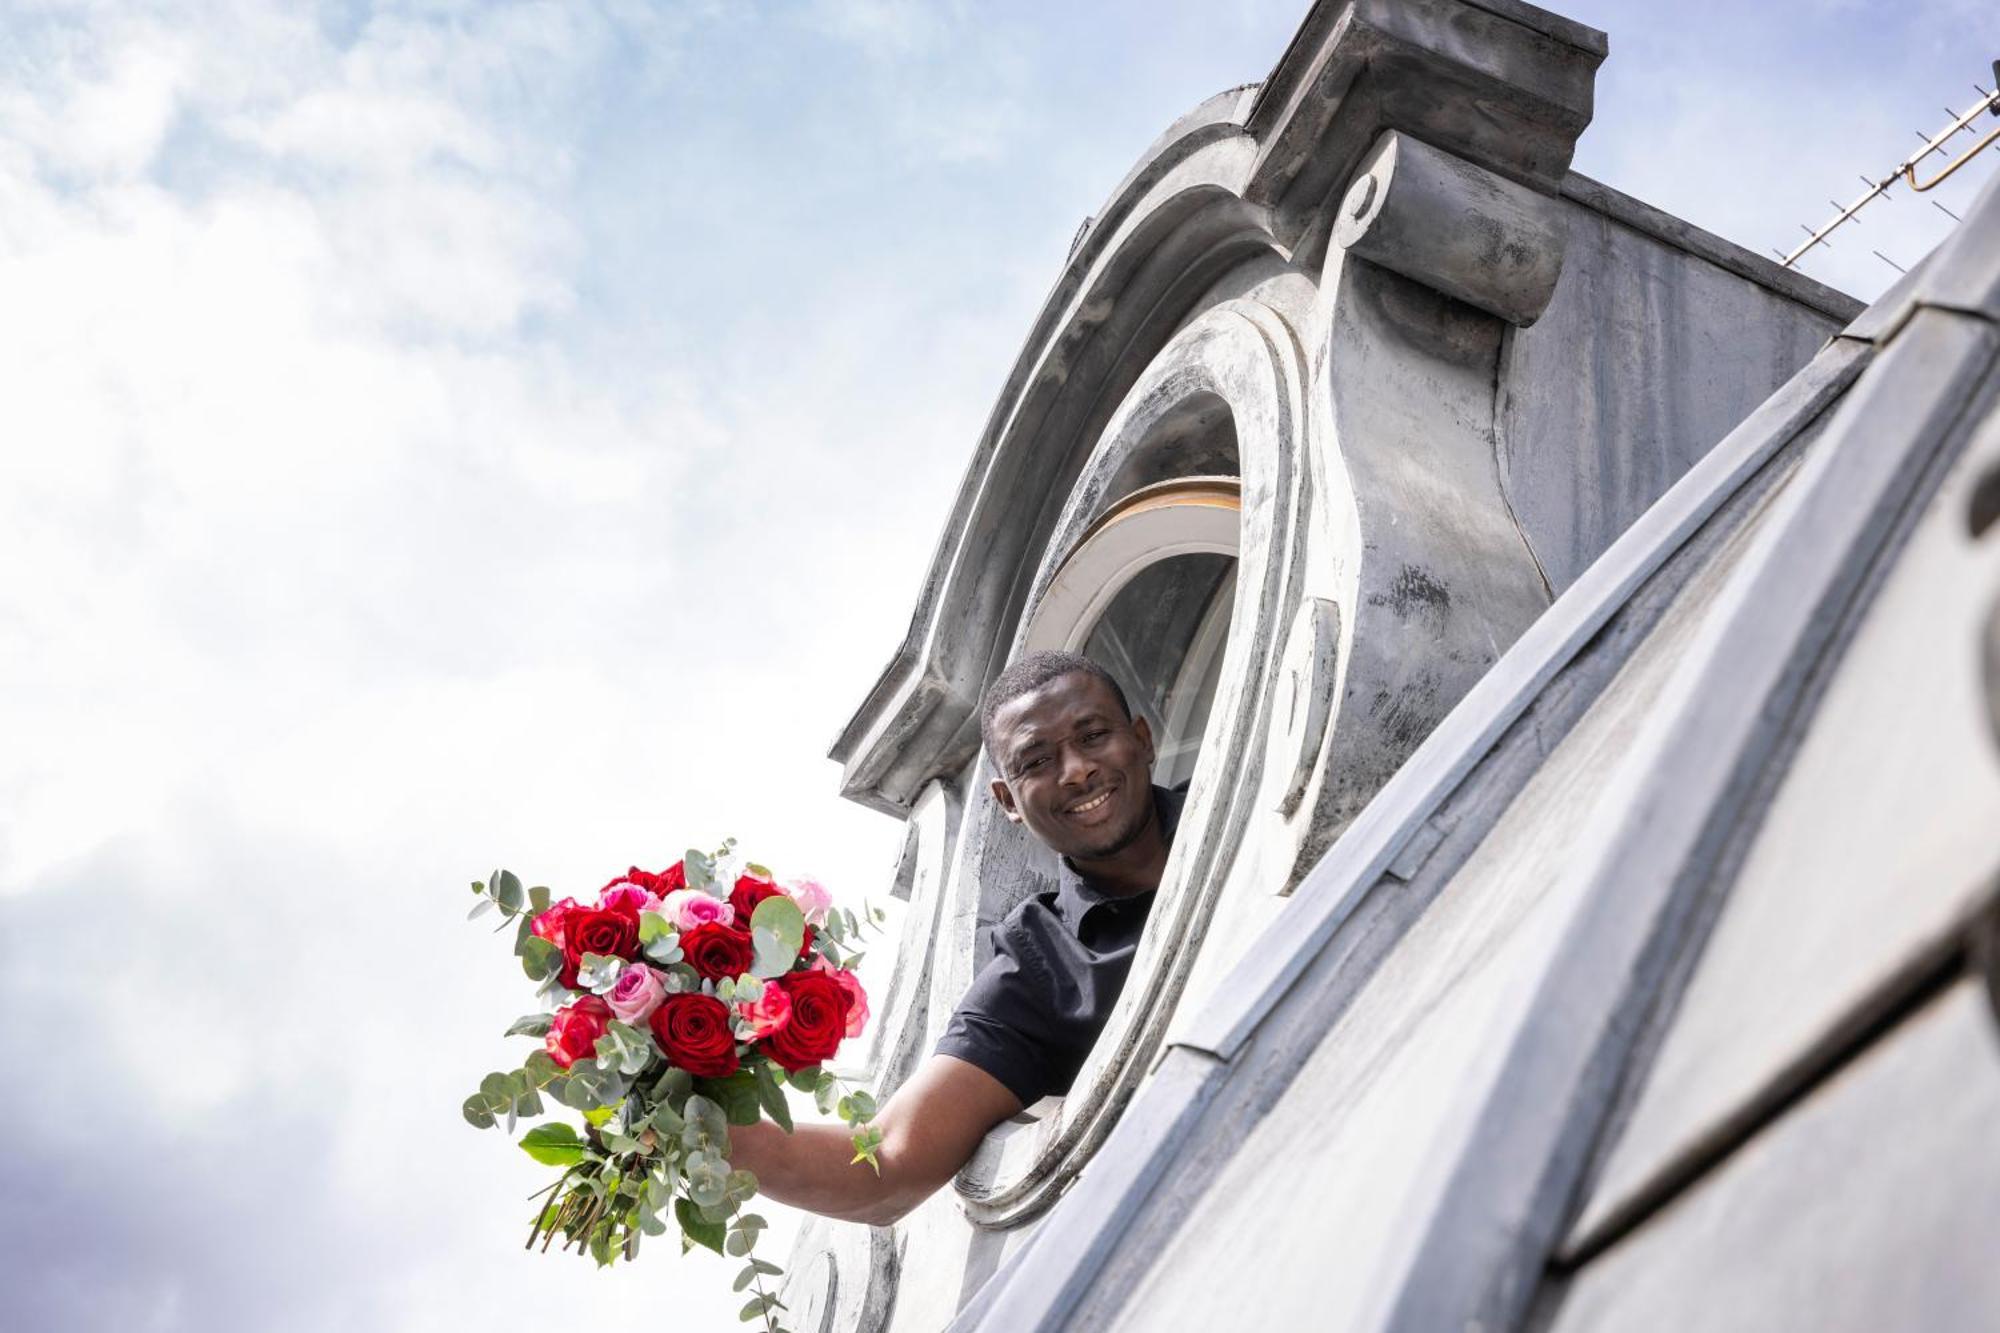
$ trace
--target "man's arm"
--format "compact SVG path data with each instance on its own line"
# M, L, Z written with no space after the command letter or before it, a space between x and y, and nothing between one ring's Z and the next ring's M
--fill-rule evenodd
M972 1155L989 1129L1022 1109L1022 1102L1001 1083L976 1065L951 1056L934 1055L882 1106L873 1123L881 1134L879 1175L864 1163L854 1163L850 1131L841 1125L799 1124L791 1135L767 1122L731 1129L731 1166L751 1170L758 1178L760 1192L778 1201L838 1219L883 1226L894 1223L949 1180Z

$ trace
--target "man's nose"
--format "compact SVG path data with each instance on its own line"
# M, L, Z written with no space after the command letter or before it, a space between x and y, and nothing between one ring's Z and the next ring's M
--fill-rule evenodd
M1060 781L1066 786L1087 786L1095 774L1097 765L1093 759L1078 748L1065 746L1061 752L1061 764Z

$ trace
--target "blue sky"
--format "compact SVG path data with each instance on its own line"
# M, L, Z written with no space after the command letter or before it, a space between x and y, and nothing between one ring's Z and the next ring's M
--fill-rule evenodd
M1303 15L1303 3L958 4L868 0L685 4L13 4L0 22L0 962L1 1050L19 1088L0 1162L0 1286L22 1328L431 1329L682 1310L730 1323L726 1269L662 1256L610 1276L518 1252L520 1206L542 1170L457 1120L458 1099L509 1051L497 1034L526 1001L498 942L461 923L465 881L500 861L569 891L731 833L782 871L816 871L852 898L885 888L896 827L839 801L825 747L895 645L972 442L1075 229L1164 125L1213 91L1262 77ZM1759 250L1786 245L1970 99L2000 48L2000 16L1978 3L1578 3L1564 8L1613 38L1577 168ZM1807 270L1867 297L1895 276L1868 249L1913 263L1948 224L1927 202L1879 204ZM2000 159L1992 154L1939 197L1959 203Z

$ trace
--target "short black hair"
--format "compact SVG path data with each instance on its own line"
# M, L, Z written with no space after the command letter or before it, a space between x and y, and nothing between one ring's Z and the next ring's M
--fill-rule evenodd
M1015 699L1032 692L1063 676L1079 673L1096 678L1109 688L1128 722L1133 718L1124 690L1108 670L1095 661L1078 653L1056 650L1042 650L1025 655L1008 665L985 691L980 708L981 743L992 753L994 719L1001 708Z

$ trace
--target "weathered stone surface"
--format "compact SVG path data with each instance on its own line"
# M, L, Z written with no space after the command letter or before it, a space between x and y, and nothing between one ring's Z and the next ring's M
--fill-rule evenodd
M1973 1333L1990 1329L2000 1304L2000 1266L1994 1264L2000 1217L2000 1044L1977 987L1964 982L1904 1024L1639 1230L1587 1265L1571 1283L1552 1326L1555 1333L1767 1332L1779 1328L1868 1333L1891 1329Z
M1369 153L1341 204L1334 224L1333 243L1356 255L1457 298L1517 326L1531 325L1547 306L1561 272L1566 218L1558 201L1392 130Z
M1503 354L1498 454L1503 490L1552 589L1559 594L1695 462L1743 419L1745 402L1761 401L1779 388L1839 327L1853 303L1822 300L1822 292L1788 290L1776 265L1748 254L1732 256L1712 244L1687 250L1691 227L1668 227L1641 206L1593 182L1570 206L1562 278L1546 311L1534 327L1511 334Z
M1647 1180L1722 1126L1832 1033L1865 996L1958 929L2000 865L2000 754L1963 720L1980 716L1985 691L1976 652L1992 589L2000 586L2000 544L1969 538L1964 515L1986 461L1977 452L1961 459L1937 490L1845 649L1812 711L1678 1007L1647 1084L1581 1224L1585 1232L1621 1206ZM1953 415L1990 362L1961 363L1956 375L1945 346L1937 339L1911 349L1918 360L1898 392L1873 397L1873 414L1846 423L1863 438L1879 438L1895 422ZM1991 447L2000 457L2000 414L1995 414ZM1920 321L1897 338L1921 339ZM1978 339L1976 323L1957 336Z

